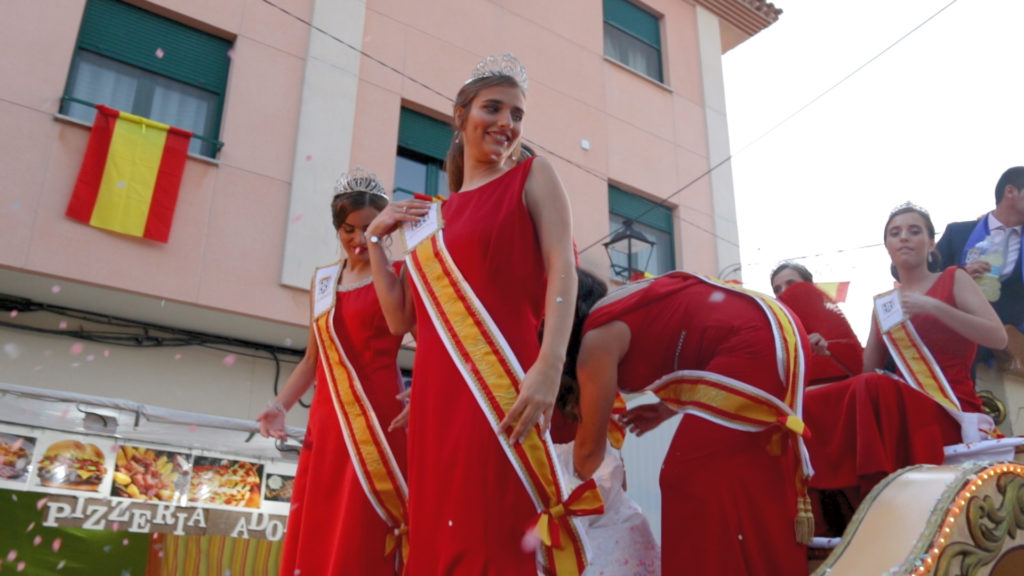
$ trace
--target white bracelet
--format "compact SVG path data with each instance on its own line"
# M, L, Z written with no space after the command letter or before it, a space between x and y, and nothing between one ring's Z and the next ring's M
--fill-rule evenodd
M279 402L271 400L268 404L268 408L278 411L283 415L287 415L287 409Z

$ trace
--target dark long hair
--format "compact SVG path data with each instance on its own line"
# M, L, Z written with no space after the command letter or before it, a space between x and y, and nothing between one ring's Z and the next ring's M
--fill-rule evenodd
M385 196L364 191L349 191L335 194L331 202L332 220L335 230L338 230L350 214L368 206L380 211L386 207L389 201Z
M909 203L900 206L891 212L883 229L883 243L887 240L888 228L894 218L902 214L913 213L919 215L924 221L926 230L930 239L934 241L936 234L934 225L928 212L920 207ZM927 260L927 267L930 272L941 272L945 267L941 255L935 248L929 252ZM898 270L893 262L890 266L890 273L895 280L899 281Z
M522 88L516 79L510 76L502 75L497 75L473 79L462 86L456 97L453 109L453 137L445 159L445 169L448 177L449 191L455 192L461 189L464 175L464 145L462 133L472 103L482 90L492 87L499 86ZM511 156L517 162L524 157L520 137L520 141L512 151Z
M562 375L561 383L556 401L556 407L572 420L579 421L579 387L577 382L576 363L579 353L582 337L583 326L594 304L606 295L608 291L606 284L596 276L582 269L577 268L578 288L575 312Z

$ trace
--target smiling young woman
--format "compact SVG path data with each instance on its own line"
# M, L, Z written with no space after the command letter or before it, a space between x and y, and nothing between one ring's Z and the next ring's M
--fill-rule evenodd
M409 429L411 574L492 575L537 575L536 556L521 549L523 534L540 513L563 503L565 486L552 474L558 464L547 432L559 386L573 317L577 286L568 197L551 163L543 157L525 157L520 147L527 100L525 69L511 54L486 58L460 89L453 108L454 136L446 161L451 196L441 204L443 228L410 252L405 270L412 280L394 275L380 248L369 247L375 282L388 323L397 330L416 324L417 339ZM581 573L578 533L565 516L557 517L563 547L544 547L542 557L554 574ZM370 235L382 235L425 215L431 203L416 199L399 202L382 211L368 229ZM543 342L536 338L543 318Z

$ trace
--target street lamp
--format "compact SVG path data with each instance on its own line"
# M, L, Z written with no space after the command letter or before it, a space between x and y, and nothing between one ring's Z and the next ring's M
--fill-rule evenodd
M646 272L650 260L653 254L653 249L656 243L638 230L634 229L632 220L625 220L620 227L604 245L609 257L613 273L620 278L629 281L637 274L641 275Z

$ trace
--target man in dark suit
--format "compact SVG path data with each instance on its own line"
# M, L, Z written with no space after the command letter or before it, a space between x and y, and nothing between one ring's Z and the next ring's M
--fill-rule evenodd
M1024 331L1024 248L1021 242L1021 233L1024 222L1024 165L1007 169L999 179L995 189L996 209L976 221L956 222L948 225L936 247L942 258L943 265L961 265L973 278L978 279L992 270L989 262L980 260L968 261L968 252L983 240L990 237L990 242L1004 250L1004 261L999 274L1000 296L992 304L1003 323ZM991 358L991 352L979 350L979 361Z

